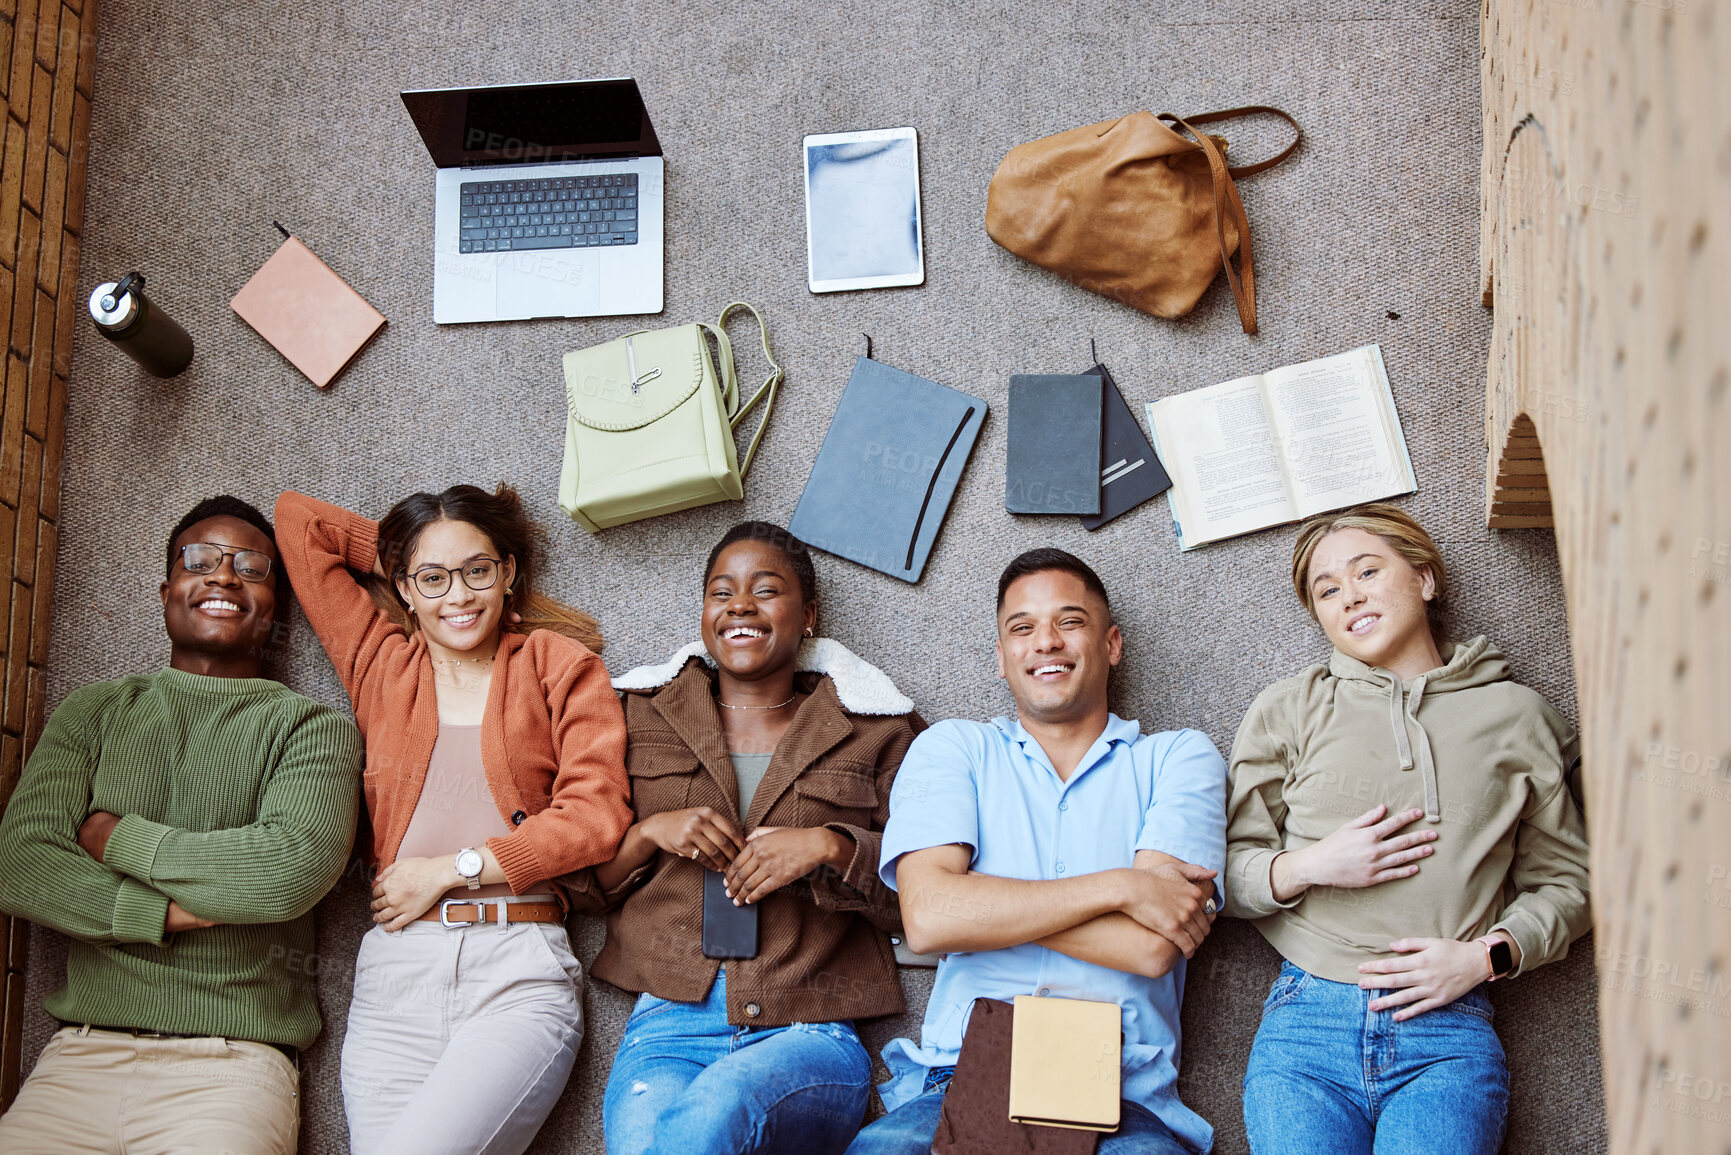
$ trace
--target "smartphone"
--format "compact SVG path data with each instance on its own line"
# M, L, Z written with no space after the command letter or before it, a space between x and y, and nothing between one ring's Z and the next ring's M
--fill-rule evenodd
M708 869L704 871L703 921L701 943L704 957L714 959L754 958L758 953L758 907L754 905L735 906L724 890L725 875Z

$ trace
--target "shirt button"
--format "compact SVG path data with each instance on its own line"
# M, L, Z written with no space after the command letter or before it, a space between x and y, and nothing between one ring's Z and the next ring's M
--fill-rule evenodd
M891 935L890 940L892 946L900 946L902 943L902 939Z
M1068 807L1067 799L1066 801L1061 801L1058 808L1061 811L1067 811Z
M511 819L513 825L519 825L526 820L527 815L525 811L519 809L512 814Z
M1064 863L1060 861L1056 865L1056 871L1059 875L1065 873L1066 868Z
M758 1017L762 1011L758 1003L753 1002L746 1004L745 1011L748 1017Z
M1045 997L1050 995L1050 989L1047 987L1040 987L1037 993L1040 997Z

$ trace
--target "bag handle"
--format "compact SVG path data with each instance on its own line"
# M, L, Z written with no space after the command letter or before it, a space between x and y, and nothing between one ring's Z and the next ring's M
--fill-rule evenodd
M1249 224L1233 177L1251 175L1283 162L1298 146L1303 136L1293 118L1279 110L1264 105L1201 114L1190 119L1196 124L1212 123L1264 112L1280 116L1295 128L1295 139L1285 150L1272 159L1235 169L1228 166L1218 143L1210 136L1200 131L1190 122L1173 114L1160 114L1159 119L1178 125L1194 136L1210 165L1215 205L1215 221L1222 262L1240 317L1243 332L1248 335L1257 334L1253 251ZM1229 212L1238 230L1239 240L1237 255L1239 267L1235 270L1226 241L1224 227Z
M742 479L749 469L773 408L776 392L785 377L784 371L775 360L768 339L767 324L759 311L748 302L737 301L727 304L714 326L700 321L701 327L716 337L721 356L723 403L727 413L730 431L735 430L750 411L767 398L763 415L740 464L740 474ZM731 344L723 328L729 316L735 309L746 309L756 318L760 330L762 349L772 370L763 384L748 400L741 404L737 380L737 372Z
M1294 139L1283 151L1273 157L1254 164L1228 168L1229 175L1235 179L1256 174L1281 164L1294 152L1302 141L1302 131L1294 118L1282 110L1268 106L1247 106L1238 108L1195 115L1188 118L1189 124L1207 124L1233 120L1256 114L1273 115L1286 121L1294 130ZM1160 119L1186 123L1169 114L1163 114Z

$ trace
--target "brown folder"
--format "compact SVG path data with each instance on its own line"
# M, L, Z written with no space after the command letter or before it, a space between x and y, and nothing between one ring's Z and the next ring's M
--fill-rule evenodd
M1093 1155L1099 1135L1096 1131L1023 1124L1011 1121L1008 1109L1010 1095L1013 1009L1009 1003L979 998L973 1005L956 1069L945 1100L932 1148L933 1155Z
M231 301L232 308L317 386L325 388L385 324L385 318L307 248L299 239L290 236Z

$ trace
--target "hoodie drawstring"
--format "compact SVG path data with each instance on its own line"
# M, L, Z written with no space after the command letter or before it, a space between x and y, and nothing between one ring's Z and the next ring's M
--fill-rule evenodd
M1433 823L1441 822L1439 793L1430 739L1417 714L1426 686L1426 676L1421 676L1414 681L1410 702L1402 709L1402 683L1400 678L1391 674L1390 695L1391 724L1394 734L1401 771L1411 770L1414 765L1414 758L1405 723L1409 720L1419 733L1418 764L1422 778L1425 800L1424 810L1426 820Z

